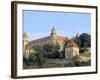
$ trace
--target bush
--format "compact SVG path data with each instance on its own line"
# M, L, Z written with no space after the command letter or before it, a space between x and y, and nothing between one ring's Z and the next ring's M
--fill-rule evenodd
M39 68L42 68L46 61L47 60L46 53L42 51L38 51L36 55L35 53L35 58L34 63L37 64Z
M91 61L90 60L86 62L84 61L80 62L79 60L79 56L77 56L73 57L66 65L65 63L65 67L73 67L77 66L75 67L80 66L87 66L91 65Z
M52 52L52 45L48 44L46 44L42 46L43 51L50 52Z
M82 53L86 52L87 51L89 50L86 48L80 48L79 52Z
M91 64L91 60L89 60L85 62L83 60L82 62L82 66L90 66Z
M76 60L74 60L76 61L73 60L69 61L66 65L65 63L65 67L73 67L82 66L82 63L80 61Z
M34 53L30 53L29 58L28 59L29 63L33 63L35 58L35 54Z
M59 58L59 52L55 52L48 54L48 58L53 58L51 59L55 58Z
M27 65L27 60L23 55L23 64Z

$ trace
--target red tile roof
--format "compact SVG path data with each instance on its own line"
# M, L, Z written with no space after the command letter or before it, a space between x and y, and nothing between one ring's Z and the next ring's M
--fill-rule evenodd
M66 39L68 39L64 36L57 35L56 38L57 40L64 41Z
M67 43L66 47L78 47L78 45L72 40L68 40Z
M50 36L49 36L35 40L29 42L30 45L36 44L40 42L43 43L48 42L46 41L50 40ZM78 47L78 45L72 40L68 40L66 46L67 47ZM63 41L68 39L69 38L59 35L57 35L56 38L56 40Z

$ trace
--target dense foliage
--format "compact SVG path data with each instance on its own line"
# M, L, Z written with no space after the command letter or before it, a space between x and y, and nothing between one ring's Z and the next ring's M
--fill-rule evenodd
M53 45L55 44L47 44L39 46L39 45L31 47L33 48L31 49L35 52L29 53L29 57L27 60L24 56L23 59L24 65L26 66L31 64L37 66L38 68L42 68L47 61L47 59L50 59L63 58L65 57L65 48L66 46L65 45L67 44L67 40L65 40L63 44L64 44L64 47L62 51L60 51L60 45L58 44ZM73 40L77 43L78 47L79 45L80 53L85 53L83 52L87 51L87 47L90 47L91 45L91 35L90 35L86 33L81 33L79 37L74 37ZM71 58L68 62L69 63L64 64L65 67L69 67L80 66L86 66L90 65L91 60L90 62L90 60L85 62L85 61L80 62L79 57L80 56L75 56Z
M91 65L91 61L90 60L86 61L82 61L82 63L79 59L79 56L74 56L74 58L73 56L67 64L65 64L65 67L69 67L82 66L90 66Z
M83 52L87 51L87 47L91 47L91 35L90 35L87 33L82 33L82 35L81 33L79 37L75 37L72 39L76 42L80 49L80 53L85 53Z
M57 43L56 45L50 44L46 44L42 46L34 46L32 47L34 51L34 52L29 54L29 58L27 59L23 58L25 64L27 65L32 64L36 64L39 68L43 67L43 66L46 62L47 58L59 58L59 51L60 47Z
M82 35L81 33L79 37L74 37L73 40L77 43L79 47L83 48L84 47L90 47L91 45L91 36L87 33L82 33Z

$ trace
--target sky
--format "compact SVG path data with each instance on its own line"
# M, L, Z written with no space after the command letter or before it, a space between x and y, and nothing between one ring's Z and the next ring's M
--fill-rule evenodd
M91 31L91 14L87 13L80 13L64 12L60 12L44 11L39 11L23 10L23 32L27 32L29 37L29 40L33 40L43 37L50 35L52 27L54 26L58 35L62 35L70 38L76 35L77 33L81 34L82 33L89 33L90 35Z

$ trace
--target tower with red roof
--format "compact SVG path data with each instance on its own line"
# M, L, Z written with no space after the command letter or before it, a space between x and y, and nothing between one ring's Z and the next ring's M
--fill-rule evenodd
M65 48L65 58L68 59L69 59L77 55L79 55L79 48L77 44L72 40L68 40Z

